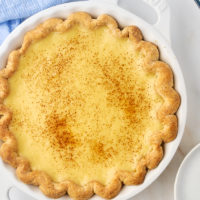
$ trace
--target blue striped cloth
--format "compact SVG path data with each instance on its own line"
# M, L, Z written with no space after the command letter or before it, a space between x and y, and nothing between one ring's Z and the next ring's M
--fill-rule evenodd
M195 1L199 7L200 9L200 0L195 0Z
M58 4L66 3L72 1L76 1L74 0L0 0L0 44L1 44L8 34L16 27L25 19L30 16L40 11L49 7L54 6Z

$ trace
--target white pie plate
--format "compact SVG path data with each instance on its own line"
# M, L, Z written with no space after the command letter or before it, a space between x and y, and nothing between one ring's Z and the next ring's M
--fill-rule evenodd
M148 172L144 181L141 185L135 186L125 186L117 197L113 198L116 200L125 200L134 196L149 186L154 181L158 178L158 177L165 169L172 159L180 143L184 130L186 120L187 104L186 90L182 73L177 60L169 44L170 39L169 32L169 8L165 0L145 0L157 11L158 19L156 24L152 26L137 16L121 8L117 4L117 0L89 0L91 1L76 2L59 5L40 12L27 19L14 30L5 40L0 49L0 66L1 68L5 67L6 62L9 52L19 47L22 43L23 37L26 32L42 22L49 18L56 17L66 18L71 13L77 11L85 11L96 17L101 14L106 13L114 17L119 23L121 27L129 25L135 25L140 28L146 40L153 42L158 45L161 55L161 59L170 65L174 73L175 87L181 97L181 105L177 113L179 124L178 134L175 140L169 143L164 145L164 157L157 168ZM6 164L0 159L0 171L4 173L13 184L5 188L4 192L0 194L0 198L4 200L9 199L8 194L9 189L11 186L15 186L38 200L50 199L43 195L37 187L24 184L16 178L15 171L14 169ZM98 200L103 199L95 195L91 200ZM66 196L59 199L66 199Z

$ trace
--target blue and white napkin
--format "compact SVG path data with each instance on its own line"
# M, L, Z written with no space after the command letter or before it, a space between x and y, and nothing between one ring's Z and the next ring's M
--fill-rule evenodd
M24 20L30 16L42 10L55 5L70 2L76 0L0 0L0 44L1 44L8 34L15 28Z

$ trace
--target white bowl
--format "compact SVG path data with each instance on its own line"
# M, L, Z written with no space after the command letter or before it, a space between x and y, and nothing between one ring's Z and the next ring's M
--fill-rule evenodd
M117 197L113 198L116 200L125 200L134 196L149 186L154 181L158 178L158 177L165 169L172 159L180 143L184 130L186 119L187 102L186 101L186 93L184 81L180 67L176 58L168 42L153 26L131 13L117 6L116 2L117 0L98 1L93 0L89 2L85 1L81 2L76 2L59 5L40 12L29 18L17 27L5 40L0 49L0 66L1 68L5 67L6 61L10 51L19 48L22 43L23 37L26 32L47 19L54 17L66 18L71 13L77 11L85 11L96 17L101 14L106 13L114 17L119 23L121 27L129 25L135 25L140 28L144 36L145 40L151 41L158 45L162 60L169 63L174 73L175 87L181 97L181 105L177 113L179 125L177 138L164 146L165 150L165 155L157 168L148 172L144 181L141 185L135 186L125 186ZM31 186L24 184L16 178L15 171L13 168L7 165L0 160L0 170L4 172L8 178L12 180L13 185L32 196L36 199L41 200L50 199L43 195L37 187ZM157 4L161 1L149 1L156 9L159 16L159 21L155 26L168 35L169 31L167 24L169 21L169 16L168 9L165 4ZM103 199L95 195L92 199L93 200ZM7 193L3 198L7 199ZM66 196L59 199L66 199ZM156 2L156 4L152 3Z

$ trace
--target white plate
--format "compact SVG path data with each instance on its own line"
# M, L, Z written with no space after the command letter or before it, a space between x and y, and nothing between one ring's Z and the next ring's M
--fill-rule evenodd
M175 182L174 189L174 199L177 200L200 200L200 144L196 145L185 158L182 163L178 171Z

